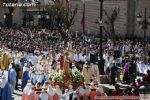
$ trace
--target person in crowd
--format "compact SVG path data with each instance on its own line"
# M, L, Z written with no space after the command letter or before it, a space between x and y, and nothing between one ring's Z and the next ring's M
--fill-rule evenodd
M137 88L141 88L139 87L144 86L144 82L142 81L141 81L140 77L137 81Z
M136 82L135 81L134 79L132 83L131 84L132 89L133 88L137 88L138 87Z
M99 54L98 53L98 59L97 57L98 61L98 65L100 74L102 75L106 74L104 73L104 69L105 59L102 57L101 59Z
M61 54L57 61L60 63L60 69L63 70L64 58L63 54Z
M128 60L125 64L124 69L124 73L123 82L126 82L124 83L129 84L129 70L130 64Z
M119 85L117 84L116 83L115 88L113 91L112 89L111 96L122 96L123 95L123 91L121 90Z
M96 79L99 84L100 82L100 75L99 77L100 74L98 66L96 62L92 64L91 65L93 69L93 74Z
M124 91L123 95L124 93L124 95L131 96L132 94L132 87L128 86Z
M19 78L20 66L17 64L14 65L16 66L15 69L17 75L16 78L16 84L15 89L18 90L18 82Z
M139 91L137 88L135 89L133 89L132 94L132 96L138 96L136 97L140 96Z
M22 100L34 100L35 98L35 94L34 96L35 92L32 87L31 80L28 80L28 82L24 89L23 88Z
M115 84L116 83L116 79L115 81L116 77L118 68L117 67L115 63L113 63L113 65L111 69L111 76L110 74L111 80L111 84Z
M16 84L16 80L17 74L15 70L15 66L16 67L14 63L12 63L12 68L9 69L8 74L8 82L11 86L11 93L13 93L15 89Z
M83 66L82 74L84 78L84 82L89 83L91 81L93 73L93 70L89 62L85 62L85 64Z
M116 61L120 67L121 65L124 69L124 73L123 82L129 84L132 82L129 80L135 80L135 76L131 78L132 74L137 72L136 67L137 62L143 62L143 64L148 64L148 61L145 60L148 50L145 51L141 41L135 42L132 40L126 39L111 41L110 39L106 39L106 42L103 42L103 48L104 52L103 54L103 58L100 58L99 50L100 50L99 44L97 44L94 40L83 42L81 34L74 33L71 32L67 34L67 39L61 38L57 40L48 38L59 35L61 34L58 31L50 32L50 30L42 30L19 28L21 29L6 29L2 29L0 33L0 47L5 50L5 46L6 47L12 50L16 55L20 52L25 52L28 56L20 60L19 56L16 59L20 62L18 62L23 68L23 76L21 89L25 89L27 85L28 80L31 79L33 85L40 85L36 88L40 89L45 81L51 81L51 83L55 83L48 77L53 75L57 69L59 73L59 70L64 71L68 74L70 69L78 71L82 71L82 74L85 82L89 83L92 79L100 81L99 74L103 75L105 70L110 76L111 80L111 84L116 83L116 77L119 77L117 65L113 63L111 66L111 62ZM8 80L11 85L13 92L14 87L17 82L18 71L14 69L15 64L12 64L12 68L9 69L8 74ZM143 85L150 83L150 72L148 69L146 74L143 79L143 82L139 81L139 79L137 83L133 82L131 85L132 88L138 88ZM113 96L122 95L122 90L116 85L114 90L111 92ZM62 95L60 90L57 86L57 90L54 89L52 97L59 98L59 100ZM63 51L68 50L69 52L70 47L73 57L65 55ZM127 88L127 95L131 95L131 89ZM83 87L80 92L87 95ZM43 61L42 57L46 60L49 57L51 59L47 62ZM35 75L29 75L29 71L30 72ZM136 91L135 91L133 95L137 95ZM34 68L34 71L28 70ZM93 63L93 65L88 63L87 62ZM72 44L71 48L69 44ZM94 96L96 93L94 90ZM57 97L55 94L57 91ZM59 64L61 66L58 68ZM49 73L53 73L51 74L49 76ZM36 57L33 55L36 54ZM98 65L95 63L98 62Z
M129 72L128 70L129 79L131 80L135 80L136 76L136 65L135 60L132 59L130 63Z
M144 83L150 83L150 70L147 70L147 74L145 75L143 79Z
M25 87L29 79L30 79L29 74L29 67L31 66L27 65L26 68L26 69L23 73L22 82L21 87L22 91Z

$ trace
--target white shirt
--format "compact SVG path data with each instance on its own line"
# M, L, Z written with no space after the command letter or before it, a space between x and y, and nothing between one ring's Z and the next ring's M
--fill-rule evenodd
M86 56L86 60L89 61L90 61L90 53Z
M82 57L81 61L85 62L87 60L87 56L86 55L82 56Z
M79 53L79 61L82 61L83 56L82 53Z
M47 91L50 96L54 96L55 92L53 88L50 86L49 86L47 90Z
M77 63L79 60L79 55L75 53L74 55L74 59Z
M35 67L38 62L38 58L35 54L31 59L32 64L33 64Z
M40 99L41 100L49 100L49 97L47 93L43 92L39 95Z

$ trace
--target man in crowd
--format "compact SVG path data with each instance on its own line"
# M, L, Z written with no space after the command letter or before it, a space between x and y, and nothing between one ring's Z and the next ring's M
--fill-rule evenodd
M8 74L8 81L11 86L11 93L13 93L15 89L16 84L16 80L17 74L15 70L15 66L16 67L14 63L12 63L12 68L9 69Z

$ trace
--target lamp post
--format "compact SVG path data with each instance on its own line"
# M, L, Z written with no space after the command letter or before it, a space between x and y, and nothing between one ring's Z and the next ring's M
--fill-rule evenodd
M150 24L150 15L148 19L147 18L147 9L145 7L144 18L143 20L141 15L140 13L137 17L137 20L141 26L141 30L142 28L144 32L144 49L146 49L146 39L147 41L146 37L146 33L147 29Z
M85 0L83 0L83 15L82 22L83 34L83 42L85 42Z
M100 59L103 59L103 50L102 46L103 34L103 29L102 31L103 26L101 25L100 26ZM101 23L102 25L103 15L103 0L99 0L100 2L100 25Z
M103 58L103 20L102 22L103 18L103 0L99 0L100 4L100 20L99 18L98 22L95 22L99 24L99 31L100 35L99 33L100 43L100 51L98 57L99 55L98 64L100 74L102 74L103 76L104 72L104 66L105 60Z

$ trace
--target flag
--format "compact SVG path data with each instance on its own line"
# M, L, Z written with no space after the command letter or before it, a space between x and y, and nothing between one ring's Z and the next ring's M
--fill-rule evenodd
M85 32L85 3L83 3L83 13L81 23L81 31L84 32Z

